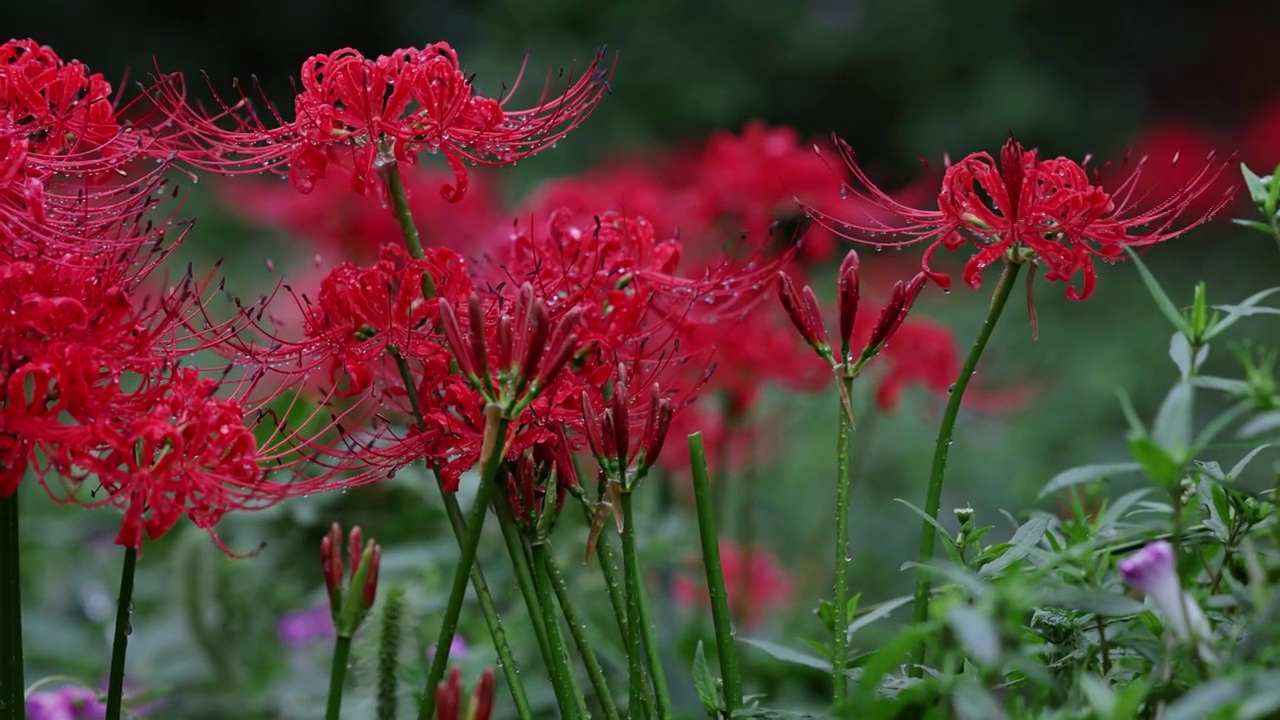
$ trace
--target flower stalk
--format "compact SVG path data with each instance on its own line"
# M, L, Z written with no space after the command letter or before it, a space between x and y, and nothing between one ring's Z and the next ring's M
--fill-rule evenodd
M701 433L694 433L688 438L700 538L716 637L717 650L724 687L725 711L729 716L742 707L743 699L742 683L726 589L715 522L714 505Z
M128 639L132 631L130 618L132 611L132 601L138 550L133 547L125 547L118 600L106 702L106 720L119 720L122 712L125 667ZM22 714L19 709L18 718Z
M841 379L841 400L838 404L839 414L837 448L836 535L834 585L834 614L832 692L833 707L840 708L846 703L848 694L848 678L845 671L848 655L848 601L849 585L848 581L850 557L849 538L850 494L852 481L850 451L853 422L851 408L848 404L852 396L853 377L847 375Z
M585 716L585 702L572 680L573 668L569 665L567 652L555 613L555 602L547 561L548 550L544 543L531 543L530 550L533 566L533 582L535 586L537 605L545 627L549 653L548 670L562 717L576 718Z
M0 498L0 718L7 720L20 720L23 716L23 693L25 686L23 656L20 578L19 509L18 492Z
M937 437L924 510L928 517L936 519L939 512L944 478L955 425L963 398L980 358L1007 303L1022 263L1006 258L1003 270L995 287L986 317L962 366L960 373L951 389ZM913 603L913 622L918 625L925 623L929 616L931 580L927 573L921 572L915 589ZM922 522L918 561L923 565L927 565L934 555L937 531L932 523ZM918 677L925 659L926 646L922 644L916 650L916 665L911 672Z
M431 720L434 711L435 695L433 691L443 679L448 661L448 651L456 630L466 589L476 557L481 533L505 448L506 436L510 421L497 406L490 405L486 410L487 422L492 424L493 440L485 453L479 487L469 517L466 522L467 532L462 544L459 561L453 580L436 647L423 693L423 701L418 714L419 720ZM521 717L532 717L523 713Z
M607 720L620 720L620 716L597 656L586 633L586 624L584 619L580 617L573 602L565 577L561 571L548 542L546 550L543 554L544 568L576 647L582 658L598 700Z

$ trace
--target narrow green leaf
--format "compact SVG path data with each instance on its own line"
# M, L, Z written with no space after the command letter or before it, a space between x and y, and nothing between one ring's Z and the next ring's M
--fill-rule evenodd
M956 548L955 542L950 532L941 525L936 519L931 517L921 509L913 504L901 498L895 498L895 501L903 505L909 509L924 521L929 523L936 529L946 545L953 550Z
M1237 432L1237 437L1248 439L1257 437L1280 429L1280 411L1268 411L1255 416L1241 426Z
M1180 382L1172 387L1162 403L1152 426L1151 435L1152 439L1171 456L1180 457L1190 446L1192 434L1192 408L1194 393L1192 386L1185 382Z
M997 574L1017 561L1027 556L1042 540L1051 522L1051 517L1047 515L1036 515L1019 527L1012 537L1009 542L1010 547L1001 555L993 561L983 566L978 574L982 577L990 577Z
M1246 227L1268 235L1273 234L1272 228L1267 224L1259 221L1247 219L1233 219L1232 221L1234 224Z
M1175 328L1185 333L1188 331L1184 317L1178 308L1163 290L1157 280L1148 269L1138 255L1132 248L1126 247L1127 251L1137 267L1143 282L1162 312Z
M1270 178L1266 178L1259 176L1255 173L1243 163L1241 163L1241 172L1252 201L1256 205L1261 207L1265 205L1270 193L1269 184Z
M854 620L848 627L848 634L851 636L859 630L879 620L889 616L896 609L908 604L913 600L913 596L907 595L880 604L861 617Z
M1116 593L1072 587L1055 589L1047 593L1040 602L1045 606L1090 613L1105 617L1119 617L1137 615L1149 609L1144 603L1130 597Z
M710 717L718 717L721 709L721 705L715 677L713 675L704 653L703 643L699 641L697 645L693 662L693 676L696 692L704 708Z
M1137 463L1123 463L1101 464L1081 466L1063 471L1054 476L1041 490L1036 499L1041 499L1061 490L1082 484L1110 478L1114 476L1140 471L1143 467Z
M1252 450L1233 466L1231 470L1227 473L1227 479L1233 481L1237 480L1246 467L1252 462L1255 457L1263 451L1272 447L1269 443L1257 447Z
M1169 356L1179 371L1181 379L1188 380L1192 375L1195 366L1192 347L1185 334L1175 331L1171 336L1169 348Z
M831 662L785 646L767 640L751 638L738 638L738 642L742 643L761 651L782 662L811 668L829 673L834 669Z
M1226 329L1248 315L1263 300L1279 292L1280 286L1261 291L1247 298L1237 305L1227 305L1215 306L1216 309L1227 313L1219 322L1215 324L1213 330L1204 338L1208 340L1218 335ZM1270 234L1270 227L1264 226L1264 231Z
M1102 720L1112 720L1116 718L1116 700L1115 693L1105 681L1092 674L1084 674L1079 680L1081 690L1096 716Z
M1218 679L1202 684L1184 695L1168 707L1163 720L1202 720L1212 717L1225 706L1240 701L1244 688L1244 681L1233 679Z

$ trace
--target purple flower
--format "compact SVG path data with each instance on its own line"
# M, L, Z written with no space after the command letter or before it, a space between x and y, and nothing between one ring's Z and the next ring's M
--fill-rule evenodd
M289 612L282 615L277 624L277 631L280 641L289 648L298 649L332 638L335 633L329 604L323 604L307 609Z
M469 647L465 641L461 636L455 634L451 642L449 652L449 659L454 661L459 660L465 656L469 651ZM434 657L435 650L435 646L430 646L427 651L427 655L429 660Z
M1142 592L1164 618L1179 638L1186 639L1193 637L1203 638L1209 635L1208 622L1195 600L1187 593L1183 592L1176 569L1173 547L1164 540L1150 543L1135 553L1119 561L1117 566L1125 583Z
M106 713L106 707L99 699L99 694L88 688L77 686L66 686L56 690L32 692L26 699L25 706L28 720L102 720Z

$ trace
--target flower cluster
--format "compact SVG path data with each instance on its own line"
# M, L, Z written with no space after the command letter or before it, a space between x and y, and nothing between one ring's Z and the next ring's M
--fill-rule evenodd
M855 215L838 217L809 202L805 209L819 224L849 239L881 247L927 242L922 265L925 271L939 286L950 288L949 275L932 269L930 261L939 248L955 251L970 243L976 250L966 263L962 278L971 287L980 287L982 270L1005 257L1012 262L1032 262L1044 266L1046 280L1070 283L1079 275L1082 284L1067 289L1067 296L1075 301L1090 296L1096 284L1095 257L1108 261L1123 259L1126 248L1142 248L1172 239L1204 223L1229 202L1235 187L1221 189L1219 180L1230 163L1216 161L1212 154L1175 188L1159 197L1140 191L1146 159L1134 163L1114 181L1107 166L1090 173L1083 164L1063 157L1043 158L1011 137L1002 149L998 161L985 151L971 154L945 169L936 210L917 209L895 199L876 186L858 165L852 148L838 141L839 152L855 179L844 190L856 199Z
M524 109L509 109L508 102L519 86L523 70L500 99L478 94L453 48L442 41L422 48L405 48L372 59L349 47L310 57L303 63L291 121L271 108L272 121L263 120L244 96L231 104L219 100L221 111L211 116L201 112L187 102L186 89L178 83L162 83L153 97L178 129L168 138L178 149L178 157L195 168L230 174L269 172L287 173L296 191L309 193L334 164L347 170L353 191L362 194L384 187L377 180L378 171L398 162L412 165L422 151L440 153L454 172L454 183L442 186L441 195L451 201L461 200L469 187L465 161L491 165L508 165L554 144L588 116L607 91L610 73L603 47L581 73L570 73L563 84L549 79L535 105Z
M213 320L208 309L212 280L189 271L176 281L161 281L159 270L190 227L166 207L171 190L164 178L168 150L157 138L163 128L138 127L121 119L128 106L115 103L110 85L99 75L26 39L0 44L0 134L7 144L0 186L0 297L10 311L0 323L0 496L12 494L30 470L56 501L118 508L124 516L116 542L133 548L168 531L183 515L211 532L226 511L266 506L288 495L288 484L268 481L268 469L277 472L309 459L308 440L278 422L274 429L260 422L278 417L270 410L274 397L258 393L257 376L204 375L191 363L195 355L230 340L243 322Z

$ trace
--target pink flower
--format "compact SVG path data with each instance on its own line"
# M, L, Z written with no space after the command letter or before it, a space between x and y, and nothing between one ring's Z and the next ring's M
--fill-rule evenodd
M1210 630L1207 620L1195 600L1182 590L1172 547L1168 542L1162 540L1150 543L1137 552L1118 562L1117 566L1125 583L1142 592L1180 639L1208 637Z

